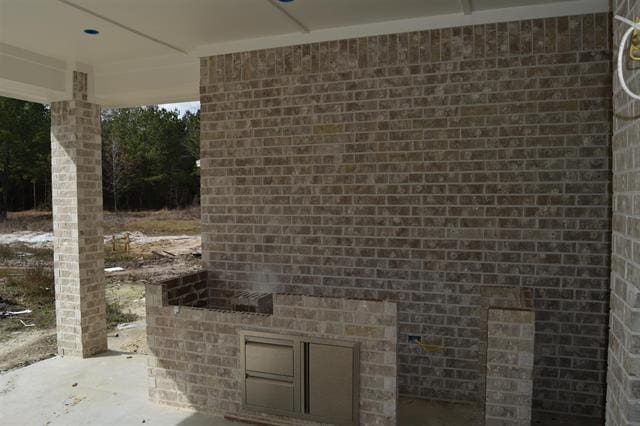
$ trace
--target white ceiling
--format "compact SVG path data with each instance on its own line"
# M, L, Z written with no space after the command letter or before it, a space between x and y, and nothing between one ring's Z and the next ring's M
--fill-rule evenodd
M198 56L368 35L539 17L587 13L609 10L608 0L295 0L290 3L281 3L276 0L0 0L0 93L46 102L56 97L61 87L52 87L51 78L45 78L46 70L27 70L29 64L65 72L78 67L91 73L95 82L95 100L110 105L129 105L153 102L166 102L196 99L198 91ZM42 80L47 80L50 87L44 87L40 100L35 97ZM84 28L95 28L101 32L96 37L83 34ZM68 81L60 93L68 93ZM60 70L59 63L64 63L65 70Z

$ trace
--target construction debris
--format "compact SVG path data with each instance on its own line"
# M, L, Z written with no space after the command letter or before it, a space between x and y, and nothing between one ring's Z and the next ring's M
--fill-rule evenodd
M26 309L25 310L17 311L4 311L0 312L0 318L2 318L19 315L28 314L32 313L32 310Z
M120 267L111 267L109 268L105 268L104 271L108 273L119 272L121 272L125 270L124 268Z
M124 330L131 329L144 328L145 326L145 322L143 321L134 321L136 322L123 323L119 324L116 326L117 330Z
M123 238L122 236L123 246L123 250L126 254L130 251L130 234L126 232L125 232ZM115 235L111 237L112 249L113 253L114 252L118 251L118 239Z
M154 250L152 250L152 253L157 256L164 258L171 258L175 257L175 255L171 255L166 252L162 253Z

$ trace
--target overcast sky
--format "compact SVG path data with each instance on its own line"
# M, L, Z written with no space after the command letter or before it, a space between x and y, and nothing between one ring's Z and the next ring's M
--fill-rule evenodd
M159 107L170 111L173 110L178 110L181 116L187 111L194 112L199 111L200 105L199 101L195 102L172 103L166 104L160 104Z

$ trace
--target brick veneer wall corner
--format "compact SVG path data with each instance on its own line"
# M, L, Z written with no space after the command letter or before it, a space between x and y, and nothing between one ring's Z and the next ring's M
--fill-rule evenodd
M611 305L608 362L606 420L608 426L635 424L640 423L640 332L640 135L639 102L633 100L622 91L617 76L613 77L614 128L613 133L613 217L611 273ZM633 20L640 15L640 0L613 0L613 12ZM625 65L625 78L633 91L640 94L640 63L626 60ZM613 39L616 47L628 27L614 20L613 29ZM617 61L617 50L614 51Z

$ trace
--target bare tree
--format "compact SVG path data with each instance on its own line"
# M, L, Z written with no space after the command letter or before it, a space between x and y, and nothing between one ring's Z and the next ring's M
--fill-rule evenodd
M112 196L113 202L113 207L114 211L118 212L118 202L119 192L123 189L125 178L126 165L122 155L122 150L121 145L117 137L112 137L106 145L103 153L104 171L105 179L108 185L108 189Z

